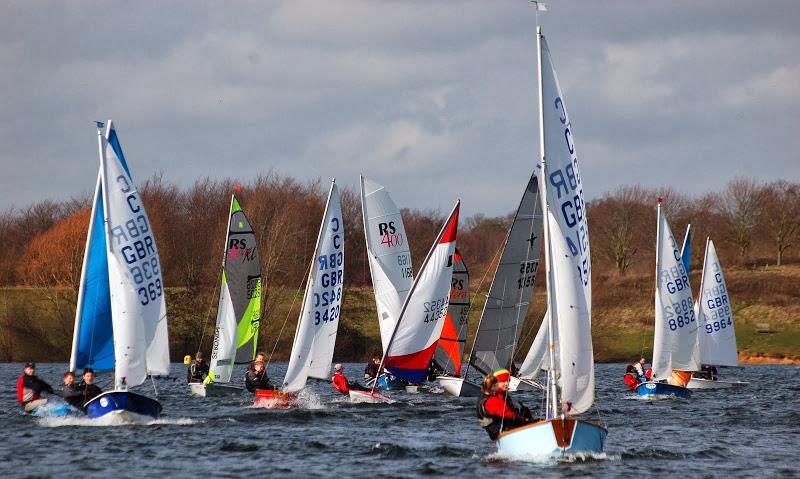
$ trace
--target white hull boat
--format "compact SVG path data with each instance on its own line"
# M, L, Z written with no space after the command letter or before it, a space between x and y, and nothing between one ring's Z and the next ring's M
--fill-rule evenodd
M211 383L207 384L201 383L189 383L189 387L191 395L197 397L220 397L241 394L244 390L244 388L227 384L223 384Z
M367 391L362 391L350 390L349 395L351 402L360 403L369 403L373 404L382 403L386 403L390 404L396 402L389 398L378 393L371 392Z
M745 387L750 383L747 382L719 380L712 380L700 378L693 378L688 382L687 388L697 390L733 389Z
M445 390L445 392L453 396L460 397L476 397L480 396L480 386L465 380L459 377L441 376L437 377L437 381L441 387Z

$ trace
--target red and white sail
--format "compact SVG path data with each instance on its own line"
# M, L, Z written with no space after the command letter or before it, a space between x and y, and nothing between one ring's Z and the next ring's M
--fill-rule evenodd
M415 279L405 300L384 356L386 369L396 376L412 382L419 382L425 379L428 367L441 334L448 308L454 262L454 257L460 200L453 209L426 258L418 275Z

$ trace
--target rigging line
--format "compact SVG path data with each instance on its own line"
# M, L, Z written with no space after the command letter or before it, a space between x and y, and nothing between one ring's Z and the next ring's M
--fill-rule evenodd
M292 313L293 309L300 291L303 290L305 293L305 288L306 278L304 274L303 280L299 286L295 291L290 307L287 312L274 344L267 359L267 362L265 366L265 371L267 366L271 363L271 360L279 342L282 336L282 333L288 321L288 319Z
M214 288L212 291L217 292L218 290L218 295L214 295L208 305L205 318L201 324L203 325L202 329L200 342L197 350L201 352L208 325L210 321L211 315L211 311L215 302L214 299L215 299L219 302L219 295L221 295L221 287L220 289L222 273L224 270L224 263L222 269L220 273L217 277Z

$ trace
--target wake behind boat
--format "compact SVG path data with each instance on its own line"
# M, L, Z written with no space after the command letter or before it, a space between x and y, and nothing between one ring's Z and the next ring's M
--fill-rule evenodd
M90 418L99 418L111 414L134 418L140 416L157 420L161 411L159 401L127 390L143 383L149 375L169 375L169 358L166 311L160 261L149 220L140 197L133 185L132 177L111 120L105 124L105 134L98 130L100 165L93 203L78 296L70 369L91 368L100 371L115 370L115 388L98 396L86 404L85 411Z

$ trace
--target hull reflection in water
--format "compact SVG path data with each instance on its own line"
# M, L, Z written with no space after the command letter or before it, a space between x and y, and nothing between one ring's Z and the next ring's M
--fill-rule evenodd
M602 424L570 418L559 418L529 424L501 433L496 442L498 452L516 456L560 456L579 453L599 453L603 452L604 441L608 431Z

